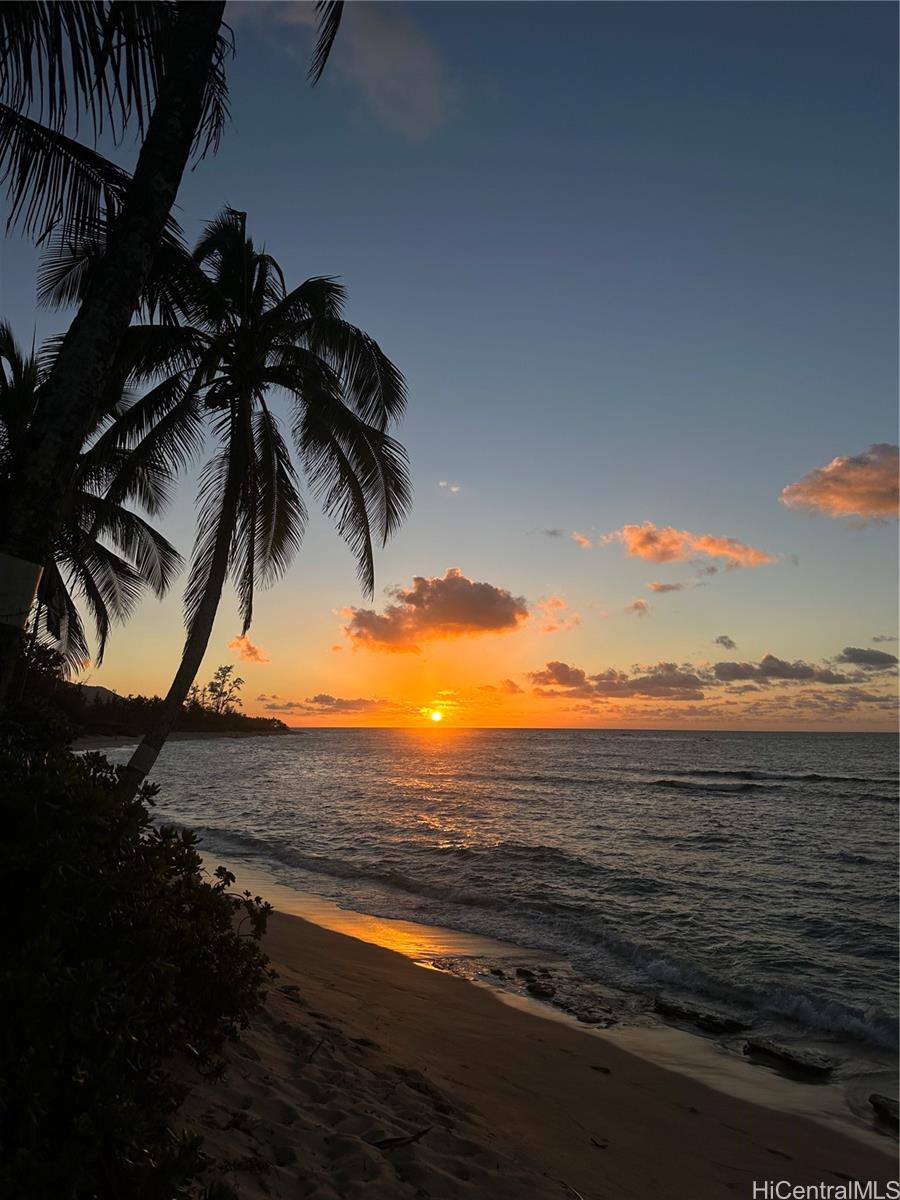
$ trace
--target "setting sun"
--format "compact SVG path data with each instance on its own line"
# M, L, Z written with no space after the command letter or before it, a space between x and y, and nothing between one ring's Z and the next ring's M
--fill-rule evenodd
M430 714L430 719L434 722L441 722L443 715L439 710L433 710Z

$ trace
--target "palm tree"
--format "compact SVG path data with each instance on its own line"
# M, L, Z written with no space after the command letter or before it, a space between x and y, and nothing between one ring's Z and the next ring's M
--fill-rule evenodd
M163 597L181 565L180 555L156 529L125 504L134 498L153 515L166 500L167 468L152 457L120 451L96 438L85 447L77 463L74 485L65 499L62 518L57 527L52 552L45 565L31 615L31 640L52 640L70 674L86 666L91 653L76 597L82 601L92 617L97 639L96 663L102 661L113 620L126 621L144 589ZM25 442L40 399L48 355L25 354L16 341L8 324L0 321L0 479L8 479ZM127 396L120 396L117 408L127 405Z
M207 648L224 585L230 577L237 592L244 634L251 625L256 585L269 585L283 573L301 542L306 516L297 470L270 402L277 392L287 398L295 456L309 486L354 552L364 591L374 591L374 541L385 542L407 513L410 491L405 450L386 432L404 409L406 394L404 379L371 337L343 319L344 288L332 278L315 277L288 291L278 263L246 237L245 215L228 209L207 226L193 253L193 312L190 327L162 330L165 346L147 371L158 380L106 435L125 447L140 438L144 453L188 458L205 421L216 445L200 476L198 528L185 598L187 636L181 661L158 718L134 754L123 777L123 789L132 792L151 769L178 716ZM163 362L176 368L160 375Z
M215 147L228 114L224 64L231 42L221 34L224 0L155 0L151 3L96 0L67 5L48 0L0 4L0 170L12 195L12 215L43 234L61 221L68 225L110 217L107 248L43 387L45 402L36 412L9 487L0 496L0 707L5 699L22 643L22 636L78 455L95 418L94 406L109 384L119 347L136 310L191 152ZM136 118L143 139L134 173L117 201L95 156L64 135L66 127L89 117L96 135L107 124L116 134ZM320 28L313 68L314 82L323 69L340 20L341 4L319 3ZM34 106L50 124L37 124L27 113Z

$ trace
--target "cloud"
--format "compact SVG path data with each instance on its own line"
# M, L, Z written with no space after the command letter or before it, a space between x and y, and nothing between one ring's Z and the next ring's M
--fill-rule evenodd
M868 648L850 647L845 647L835 660L839 662L856 665L868 670L885 670L899 665L897 657L886 652Z
M713 639L714 643L728 650L735 650L737 647L736 643L727 634L722 634Z
M262 648L255 645L246 634L235 636L228 644L228 649L235 651L242 661L260 664L269 664L271 660L267 653Z
M851 682L848 676L834 672L829 668L815 665L799 660L788 662L768 653L757 663L724 661L713 664L713 672L715 679L721 682L730 682L738 680L792 681L815 682L830 684L839 684Z
M527 604L524 598L486 582L476 582L464 576L458 568L449 568L443 577L414 577L411 587L394 589L391 593L394 599L381 614L369 609L351 608L344 611L349 620L343 630L355 646L390 652L418 652L422 641L515 632L524 624L528 616Z
M262 695L257 698L268 702L264 704L267 711L294 713L307 715L367 713L393 707L389 702L377 699L361 698L343 698L321 693L303 700L284 700L274 695L269 697Z
M701 534L669 527L660 528L650 521L641 525L629 524L614 532L604 535L602 540L605 545L613 541L621 542L630 556L654 562L690 561L697 555L724 559L729 567L751 567L774 563L778 559L762 550L742 543L730 537Z
M412 141L422 141L445 125L450 116L459 90L448 68L431 41L408 18L407 11L399 6L371 1L367 3L347 5L329 63L329 77L341 79L359 91L371 111L385 128ZM284 43L285 27L309 28L315 26L315 5L301 1L257 0L252 3L233 3L228 6L229 21L241 20L278 27L278 43Z
M670 662L661 662L646 668L633 667L630 673L611 668L591 676L583 669L558 661L549 661L542 670L530 673L529 677L538 695L554 698L581 699L596 701L613 698L663 697L676 700L704 700L703 682L696 673Z
M646 587L655 593L662 594L681 591L685 589L687 585L681 582L677 583L649 582Z
M458 494L461 490L461 485L444 480L438 482L439 488L447 491L452 494Z
M804 508L835 518L856 517L864 520L883 519L898 515L898 470L900 454L896 445L880 443L871 446L866 453L848 457L836 457L826 466L813 469L796 482L785 487L781 492L780 502L789 507Z
M570 630L580 624L581 620L580 614L573 612L567 613L567 603L561 597L551 596L539 602L535 607L544 614L544 623L542 627L542 632L551 633Z
M634 600L629 604L625 606L624 611L635 615L639 617L643 617L649 614L650 606L643 600L638 598Z
M523 693L523 689L511 679L506 679L497 685L481 685L480 691L492 692L510 695L515 695Z
M559 538L563 536L564 531L559 528L547 528L537 531L542 535L553 538Z
M872 642L876 644L889 643L894 643L898 641L898 636L886 634L877 634L872 637Z
M590 549L592 544L590 539L586 536L577 531L573 531L570 536L573 541L582 549Z

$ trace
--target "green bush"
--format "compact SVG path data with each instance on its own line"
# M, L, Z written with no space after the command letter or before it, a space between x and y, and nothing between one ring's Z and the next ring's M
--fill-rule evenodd
M0 730L0 872L7 898L0 982L0 1195L11 1200L163 1200L189 1194L202 1166L197 1140L171 1128L185 1091L172 1072L184 1078L187 1059L203 1074L217 1071L219 1053L260 1005L268 970L259 943L270 907L257 898L230 892L234 878L221 868L212 879L203 874L194 834L151 824L151 789L126 802L115 793L116 771L100 754L79 757L23 729Z

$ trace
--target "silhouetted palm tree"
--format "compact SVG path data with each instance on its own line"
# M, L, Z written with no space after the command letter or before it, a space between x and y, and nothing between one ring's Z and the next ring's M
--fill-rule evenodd
M224 0L155 0L145 3L99 0L60 4L50 0L8 1L0 6L0 171L10 191L13 216L32 232L44 233L60 222L70 227L105 219L109 234L106 251L43 388L48 403L36 414L10 486L0 498L0 706L4 701L21 646L21 635L50 547L72 470L94 417L94 404L107 388L121 342L137 307L191 151L216 145L227 116L224 63L231 42L221 34ZM106 125L116 134L136 119L143 139L133 177L116 193L98 156L64 136L79 118L90 121L96 134ZM321 74L340 19L340 4L319 3L320 33L313 65L314 79ZM47 123L34 122L28 114L33 107Z
M79 599L91 614L97 637L96 662L102 661L112 621L126 621L142 592L148 588L161 598L180 568L180 555L162 535L125 503L135 499L152 513L158 512L166 498L167 468L147 455L133 454L96 439L85 448L77 464L74 484L65 498L62 518L56 529L52 553L45 565L31 616L31 637L53 640L70 672L84 668L91 655L78 604ZM8 478L25 441L40 400L40 391L47 369L40 356L23 352L6 323L0 323L0 478Z
M124 786L133 790L148 773L176 720L205 653L225 581L230 577L238 594L243 633L251 626L255 586L273 582L287 567L303 536L306 513L292 456L270 404L274 394L283 393L290 407L292 443L307 483L354 552L362 585L369 594L374 588L374 540L385 541L406 515L410 496L405 450L386 432L405 407L405 381L372 338L342 318L344 290L333 278L311 278L289 292L276 261L246 238L245 215L227 209L205 229L194 251L193 315L190 327L160 330L164 344L148 372L158 378L163 361L176 367L136 403L108 434L123 445L138 437L146 453L185 458L190 455L206 422L217 444L200 477L198 530L185 598L187 636L182 659L158 720L131 759Z

